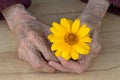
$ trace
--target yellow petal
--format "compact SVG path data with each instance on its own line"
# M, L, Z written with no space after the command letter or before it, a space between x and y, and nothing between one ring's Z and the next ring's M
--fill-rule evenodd
M71 28L69 23L66 18L62 18L60 21L60 23L69 33Z
M53 37L49 40L54 43L59 43L64 42L66 41L62 38Z
M73 60L78 60L79 56L79 53L77 52L73 49L72 49L71 53L70 53Z
M65 58L63 59L68 60L70 59L70 55L69 55Z
M80 53L78 54L82 54L85 55L89 53L89 50L85 49L82 45L76 44L72 46L74 47L74 49L78 52Z
M87 36L80 39L79 41L82 42L92 42L92 40L89 36L88 34Z
M48 34L48 39L51 40L54 35L55 34L50 34L49 36Z
M66 60L68 60L70 57L70 53L71 47L68 47L64 48L64 49L62 53L62 57Z
M64 39L64 36L67 34L64 34L60 33L62 34L54 34L54 37L60 39ZM52 36L52 38L53 38L53 37Z
M57 34L61 34L53 27L51 27L50 30L52 33Z
M61 33L66 33L67 31L63 28L65 27L63 27L59 24L55 22L52 23L52 24L55 29Z
M61 51L65 51L63 50L65 49L71 46L69 46L69 45L64 42L60 43L57 43L58 47L57 45L57 50Z
M56 51L55 54L56 57L60 57L61 56L61 52L60 51Z
M51 49L52 51L57 50L57 46L59 45L53 43L51 47Z
M83 37L87 35L88 35L89 31L90 33L90 28L88 27L85 26L87 25L83 25L82 28L81 26L77 34L78 35L81 37Z
M73 21L69 19L66 20L69 22L70 26L72 26L73 25Z
M85 49L90 50L90 46L86 43L80 43Z
M80 20L78 19L76 19L73 24L72 27L72 33L76 33L79 29L80 25Z
M69 60L70 59L70 53L67 54L66 53L62 52L62 56L65 60ZM66 55L65 54L66 54Z

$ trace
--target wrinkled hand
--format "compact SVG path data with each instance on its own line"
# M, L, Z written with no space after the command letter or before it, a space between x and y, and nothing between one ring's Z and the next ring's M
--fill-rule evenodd
M41 23L35 19L34 18L30 18L29 20L29 17L28 20L25 20L25 23L23 19L23 23L21 24L18 23L16 29L15 28L15 33L19 38L20 43L18 51L18 56L23 59L29 62L33 67L35 69L38 71L48 72L52 72L56 69L54 69L48 65L48 61L51 60L56 60L55 56L52 55L54 54L50 51L49 42L47 40L47 36L49 33L49 28L48 26Z
M91 27L89 28L91 28L91 32L92 42L90 43L91 51L90 49L90 54L85 56L82 56L78 59L80 60L75 61L71 60L67 61L60 57L58 57L58 58L60 62L61 63L53 61L49 61L49 65L50 65L56 69L56 70L64 72L78 73L82 73L82 72L86 71L90 64L92 60L97 54L100 50L101 48L100 44L99 43L99 34L97 33L99 33L97 29L98 28L94 28L93 26Z
M2 9L2 13L7 22L9 26L9 27L14 34L15 32L15 34L18 38L20 45L19 43L18 56L21 58L29 62L34 68L35 69L38 71L48 72L52 72L56 69L54 69L48 65L48 61L51 60L56 60L55 56L53 56L52 52L48 49L50 49L49 44L49 43L46 38L49 33L49 28L48 26L41 23L34 17L29 14L26 10L24 6L21 4L16 4L11 6L7 8L6 7L3 11Z

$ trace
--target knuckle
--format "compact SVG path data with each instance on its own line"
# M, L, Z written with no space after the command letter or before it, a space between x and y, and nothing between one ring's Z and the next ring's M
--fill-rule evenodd
M36 71L40 71L42 68L43 67L39 64L34 65L33 67Z
M20 52L18 52L18 57L21 58L22 58L22 56Z
M22 50L18 51L18 56L21 60L22 59L26 60L27 58L28 57L24 55L26 54L22 52Z
M18 49L21 49L23 47L27 47L28 41L27 41L24 39L23 39L20 44L21 44L21 48Z
M31 30L31 31L28 32L28 35L31 37L35 37L36 36L36 32Z
M18 48L18 52L22 51L21 50L21 46L19 47Z
M102 47L101 46L98 42L96 45L95 51L96 51L97 54L101 49Z
M102 46L100 45L98 45L98 52L101 50Z
M27 39L22 39L20 43L21 46L27 42L28 42Z
M22 39L20 43L21 48L23 49L26 48L24 49L34 48L34 47L33 43L32 45L29 39Z
M38 32L34 31L29 31L28 34L28 39L32 41L36 41L35 42L37 41L38 42L42 40Z
M19 46L18 51L18 57L22 59L23 55L22 52L23 54L22 50L23 51L21 47L23 46Z
M102 47L100 43L96 42L94 43L93 44L92 49L92 53L96 53L96 54L100 51Z

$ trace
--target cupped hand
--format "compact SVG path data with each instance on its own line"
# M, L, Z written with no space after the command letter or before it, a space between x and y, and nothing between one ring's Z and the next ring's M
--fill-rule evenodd
M19 37L19 41L20 43L18 51L18 56L23 59L29 62L33 67L35 69L38 71L48 72L52 72L56 70L48 65L48 61L53 61L51 60L55 61L56 59L52 52L50 50L50 45L47 39L47 35L49 34L49 26L48 26L44 24L43 24L37 20L35 19L37 18L28 18L28 16L25 20L21 20L24 21L15 25L17 26L14 30L15 34Z
M49 27L47 25L43 24L39 21L33 16L29 14L30 13L26 11L25 7L21 4L15 4L11 6L6 8L3 11L2 9L2 13L4 17L7 22L10 29L18 38L20 45L19 43L18 56L21 58L29 62L33 67L35 69L38 71L48 72L52 72L56 70L48 65L48 61L52 60L56 60L55 56L53 54L50 50L50 45L47 39L47 35L49 34Z
M94 27L89 25L89 26L91 29L90 35L92 39L92 42L90 44L91 49L90 47L90 53L87 55L81 55L81 57L77 60L76 61L72 60L67 61L62 58L63 57L58 57L58 58L60 62L53 61L49 61L49 65L50 65L56 69L57 70L63 72L79 73L85 72L89 66L94 57L97 55L101 48L99 41L99 32L97 27ZM87 24L89 23L85 22L83 22Z

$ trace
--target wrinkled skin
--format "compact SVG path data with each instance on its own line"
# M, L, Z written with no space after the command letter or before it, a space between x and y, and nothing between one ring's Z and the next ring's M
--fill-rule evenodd
M41 25L41 23L37 21L35 21L35 24L33 19L30 24L34 24L32 25L28 25L28 27L26 23L25 22L25 27L27 27L29 28L25 30L28 30L26 34L26 31L25 34L20 34L21 38L20 39L20 44L18 50L18 56L23 59L28 61L33 67L35 69L38 71L48 72L52 72L55 70L48 65L48 60L56 60L55 56L53 56L53 53L48 49L50 49L50 45L47 40L46 37L47 39L47 34L48 34L46 29L49 29L49 27L45 25ZM44 31L41 27L39 30L39 26L41 26L45 28ZM33 26L33 30L32 28ZM36 30L35 28L36 26ZM37 22L39 23L36 23Z
M50 61L49 64L50 65L59 71L66 72L77 73L81 73L85 71L86 71L89 66L91 62L94 58L99 52L101 50L100 39L99 34L97 30L98 29L93 28L93 26L91 27L90 25L90 27L92 31L91 30L92 43L90 43L91 51L90 49L90 54L88 55L83 55L78 59L80 60L74 61L73 60L67 61L60 57L58 58L60 62L60 63L54 61ZM85 23L88 21L84 22L84 23L88 24L89 23Z
M18 56L23 59L27 61L32 65L34 69L38 71L49 72L54 72L55 70L64 72L81 73L85 71L89 66L94 57L97 55L101 48L99 34L99 30L102 19L106 12L108 7L109 7L109 3L105 0L90 0L86 8L79 18L80 19L82 24L86 23L91 29L91 33L90 34L92 38L92 42L90 45L91 47L90 54L85 56L79 57L81 58L77 61L75 61L71 60L67 61L60 57L58 57L58 61L56 58L50 50L50 44L48 40L47 41L47 36L50 32L49 31L49 27L46 25L40 22L34 17L32 16L27 12L26 11L22 5L18 4L12 6L2 11L2 13L4 16L12 32L18 37L19 41ZM94 3L96 4L93 4Z
M54 61L58 60L56 58L50 50L50 44L47 39L47 35L49 34L49 28L48 26L43 24L36 19L36 18L32 16L28 13L27 13L22 5L18 4L17 5L11 6L11 7L7 9L2 12L12 32L17 36L19 41L18 56L23 59L27 61L32 65L35 70L40 71L47 72L51 72L55 71L55 69L48 65L48 61L50 60L54 60Z
M66 72L77 73L81 73L86 71L89 66L91 62L99 52L101 49L100 41L100 37L99 32L100 34L100 28L101 22L110 4L107 0L89 0L89 1L85 9L79 18L80 19L82 24L84 24L84 23L88 25L89 26L91 30L90 35L92 39L92 42L90 44L91 49L89 55L84 56L84 55L81 57L80 58L78 61L72 61L74 60L67 61L60 57L58 58L60 62L60 63L54 61L50 61L49 64L50 65L59 71Z

